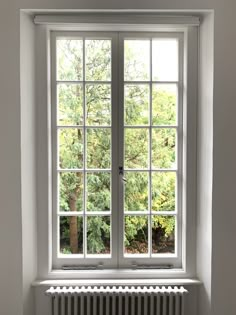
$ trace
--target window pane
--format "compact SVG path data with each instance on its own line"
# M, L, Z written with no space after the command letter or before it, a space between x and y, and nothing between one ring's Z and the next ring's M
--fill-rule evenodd
M153 168L164 168L171 169L176 167L176 130L174 129L162 128L164 129L153 129L152 132L152 164Z
M150 40L125 40L124 43L124 80L127 81L145 81L149 80L150 76Z
M74 216L60 216L60 253L63 254L82 254L83 252L83 218L79 216L80 217Z
M71 169L76 168L82 168L83 166L83 138L82 129L77 128L79 129L65 128L67 129L60 129L58 133L59 151L59 164L60 168L67 168Z
M110 125L111 123L111 86L107 84L97 84L93 85L87 84L86 87L86 124L89 125Z
M171 253L175 253L175 216L159 216L156 215L152 216L152 253L155 254Z
M71 81L82 80L83 76L83 41L78 39L58 39L57 42L57 80Z
M76 84L59 84L58 87L58 121L58 125L82 125L83 123L83 90L82 85Z
M176 125L176 121L177 101L177 90L176 85L168 84L170 85L158 84L153 84L152 91L152 124L155 125Z
M87 132L87 166L88 168L92 168L103 169L110 168L111 162L111 132L110 128L103 129L99 128L101 129L88 129Z
M176 173L174 172L153 172L152 177L152 210L155 211L174 211L175 209L176 187Z
M96 172L92 173L87 173L87 188L86 192L87 196L87 210L96 211L103 211L110 210L111 208L111 174L108 172Z
M93 81L111 81L111 40L95 39L91 39L93 40L86 40L85 43L85 50L86 76L86 80Z
M87 219L87 253L90 254L110 254L110 229L111 231L110 222L110 216L88 216Z
M157 39L152 41L152 73L154 81L178 81L178 39Z
M62 211L82 211L83 207L83 173L81 172L61 172L59 175L59 210Z
M124 98L125 114L124 112L125 121L125 125L147 125L149 122L149 86L147 85L125 85Z
M146 216L132 216L129 215L125 216L125 240L124 238L125 245L125 253L128 254L143 254L148 253L148 217Z
M137 168L147 168L148 166L148 148L149 130L145 128L140 129L136 128L125 128L124 137L125 135L125 168L129 168L133 169Z
M148 172L125 172L125 178L126 180L124 188L125 192L125 210L130 211L135 210L133 211L142 210L148 210L148 180L149 176Z

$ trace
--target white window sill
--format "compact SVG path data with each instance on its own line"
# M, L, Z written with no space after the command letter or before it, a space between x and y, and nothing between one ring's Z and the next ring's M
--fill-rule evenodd
M35 280L31 285L35 287L40 286L70 286L93 285L122 285L120 286L129 285L152 285L156 286L161 285L201 285L201 281L195 278L177 279L130 279L126 278L128 279L71 279L39 280Z
M86 270L58 270L54 269L49 271L42 279L35 281L35 283L40 283L43 281L55 281L59 283L61 280L62 284L64 281L75 282L79 284L97 283L100 284L104 281L104 283L113 284L114 282L119 285L119 283L123 283L123 285L135 283L138 284L151 284L152 283L156 285L176 285L189 284L193 283L193 280L196 284L201 282L198 280L183 269L126 269L120 269Z

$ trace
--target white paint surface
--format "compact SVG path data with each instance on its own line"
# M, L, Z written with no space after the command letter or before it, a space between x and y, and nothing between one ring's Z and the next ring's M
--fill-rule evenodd
M24 181L23 152L21 154L21 144L25 134L21 130L21 123L24 113L20 95L20 9L149 9L194 10L215 9L214 30L214 102L211 108L211 98L205 93L201 101L201 110L205 108L211 120L211 110L213 111L213 166L210 159L209 153L200 157L206 159L200 162L201 171L199 175L204 176L203 171L205 167L208 175L199 179L201 189L198 197L201 201L198 205L201 212L198 218L198 272L204 283L206 291L200 294L198 303L199 315L211 314L216 315L235 315L236 254L235 249L235 224L236 220L235 201L236 156L235 123L236 112L235 97L236 56L235 25L236 2L232 0L177 0L146 0L122 0L118 1L103 0L99 1L91 0L16 0L1 0L0 5L0 71L1 75L0 94L0 146L1 150L0 161L0 211L1 215L0 226L0 315L32 315L30 307L31 300L27 302L25 294L29 287L24 285L33 279L36 266L35 251L25 247L34 243L36 232L33 228L29 229L28 239L33 240L25 243L25 234L21 232L26 230L35 218L26 215L29 209L25 202L25 192L29 183ZM207 117L203 122L207 135L207 139L211 139L207 129ZM210 88L211 82L207 82L201 87L205 91ZM210 68L208 62L209 55L204 54L204 63ZM32 194L28 194L30 204L34 204ZM212 184L209 167L212 169L213 179ZM210 239L212 220L212 244ZM204 117L204 112L200 112L199 117ZM211 130L212 121L209 121L209 130ZM203 192L201 185L204 184L206 188ZM26 261L32 268L27 269ZM21 68L23 77L26 73ZM207 43L208 38L203 39ZM211 185L213 192L211 196Z
M211 228L212 224L212 168L213 158L212 154L213 148L213 13L205 15L200 29L199 54L199 88L198 111L198 132L197 136L198 142L197 167L198 171L197 176L198 187L197 192L197 269L198 278L202 280L203 284L199 291L199 299L202 303L199 303L199 314L204 315L209 314L211 305L211 284L212 262L211 258L212 252L212 232Z
M22 220L22 265L23 293L23 308L24 314L32 314L34 307L34 301L31 286L32 279L37 275L37 229L36 218L37 214L36 209L36 141L36 133L35 129L36 121L35 82L35 27L32 22L32 18L25 14L22 14L21 21L21 41L20 45L21 57L20 55L21 81L21 176Z

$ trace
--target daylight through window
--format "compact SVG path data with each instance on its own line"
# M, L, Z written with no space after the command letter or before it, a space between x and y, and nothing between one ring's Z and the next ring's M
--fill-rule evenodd
M181 257L182 214L183 120L182 116L183 90L183 33L104 33L52 32L52 127L53 177L53 240L55 261L60 261L62 266L71 264L92 265L103 264L108 267L123 267L135 264L167 264L175 266Z

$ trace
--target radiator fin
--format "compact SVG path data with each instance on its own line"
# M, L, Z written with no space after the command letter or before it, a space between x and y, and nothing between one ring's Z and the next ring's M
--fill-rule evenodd
M185 297L188 292L184 287L171 287L145 286L141 287L127 286L100 287L94 286L84 286L80 287L52 287L46 291L46 295L51 296L52 308L52 315L184 315L184 305Z

